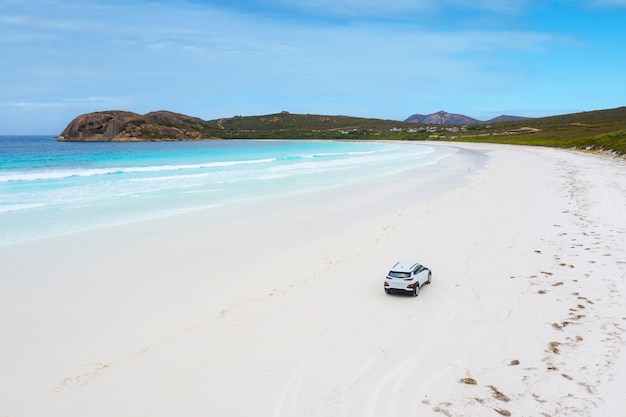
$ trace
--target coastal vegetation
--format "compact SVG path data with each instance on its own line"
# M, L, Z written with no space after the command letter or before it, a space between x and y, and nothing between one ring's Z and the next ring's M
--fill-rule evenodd
M380 119L343 116L314 115L310 114L293 114L284 111L278 114L259 116L236 116L232 118L215 120L214 122L224 129L222 135L225 139L349 139L355 140L374 139L423 140L428 138L427 126L414 123Z
M59 137L59 141L161 141L221 139L323 139L346 140L416 140L481 142L515 144L606 151L622 155L626 154L626 106L613 109L592 111L540 118L529 118L458 125L448 124L426 124L413 122L343 116L281 113L259 116L238 116L207 121L166 111L153 112L142 116L133 113L117 111L99 112L80 116L73 120Z
M310 139L361 139L458 141L499 143L609 151L622 155L626 154L626 107L612 109L586 112L541 118L531 118L498 122L490 122L462 125L441 125L339 116L301 115L284 112L277 114L262 116L236 117L214 121L224 129L223 138L243 138L250 139L271 138Z
M458 135L433 135L428 139L435 140L444 140L476 142L502 143L550 147L608 151L621 155L626 155L626 107L612 109L586 112L541 118L486 124L479 124L467 126L465 131Z

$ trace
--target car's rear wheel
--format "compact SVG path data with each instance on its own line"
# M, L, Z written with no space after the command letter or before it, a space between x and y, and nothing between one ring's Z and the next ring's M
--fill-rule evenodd
M413 292L413 296L416 297L418 296L420 290L419 283L416 283L414 286Z
M431 271L429 271L428 276L427 284L430 284L431 283L431 279L432 275Z
M385 289L385 293L387 294L391 294L391 290L389 289Z

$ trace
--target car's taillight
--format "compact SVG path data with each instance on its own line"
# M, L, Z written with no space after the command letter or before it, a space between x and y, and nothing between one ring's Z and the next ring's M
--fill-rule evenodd
M387 276L386 275L386 279L391 280L392 278L393 277Z
M389 283L385 282L384 281L384 286L387 287L389 286Z

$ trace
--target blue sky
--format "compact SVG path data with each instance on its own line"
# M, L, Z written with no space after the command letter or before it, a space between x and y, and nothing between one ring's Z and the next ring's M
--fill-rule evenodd
M486 120L502 114L536 117L626 106L626 0L473 0L317 0L309 3L301 0L102 0L0 0L0 134L59 134L75 116L94 111L120 109L143 114L155 110L170 110L205 119L281 112L358 116L402 120L415 113L427 114L444 110Z

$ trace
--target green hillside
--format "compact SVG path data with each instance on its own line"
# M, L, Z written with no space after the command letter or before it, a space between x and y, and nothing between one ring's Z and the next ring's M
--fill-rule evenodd
M521 144L528 145L613 151L621 155L626 154L626 106L614 109L594 111L549 117L488 124L482 124L467 126L466 130L458 135L431 137L431 139L499 143Z
M501 143L612 151L621 155L626 154L626 107L612 109L593 111L541 118L535 118L504 122L475 124L462 126L446 125L427 125L389 120L340 116L291 114L287 112L261 116L236 117L211 121L223 129L220 136L226 139L333 139L356 140L378 139L391 140L435 140Z
M222 127L222 137L226 139L353 139L427 139L428 135L425 128L418 130L421 125L397 121L357 117L302 114L294 114L283 112L282 113L259 116L236 117L212 121Z

